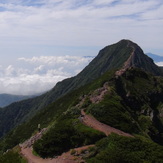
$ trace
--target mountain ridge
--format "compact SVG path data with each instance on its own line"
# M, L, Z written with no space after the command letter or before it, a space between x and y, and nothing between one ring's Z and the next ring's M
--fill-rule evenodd
M163 89L163 78L161 75L160 68L154 64L153 60L146 56L138 45L128 40L121 40L120 42L106 47L100 51L98 55L83 71L76 76L58 83L48 94L41 96L37 98L37 103L44 99L46 103L50 102L51 98L60 97L53 102L38 111L29 119L12 130L0 140L0 149L3 152L21 143L29 138L34 134L38 132L38 123L43 128L47 128L47 131L43 134L42 138L34 142L33 149L41 158L53 157L74 148L92 144L94 144L93 149L88 150L86 155L80 155L84 160L90 162L97 162L102 159L105 163L106 160L113 160L113 162L131 162L135 163L140 162L162 162L163 156L163 148L159 145L163 145ZM99 132L96 128L106 127L106 125L112 128L117 129L118 133L127 133L134 136L129 138L112 134L106 137L103 133ZM21 109L22 114L26 114L24 111L24 106L27 106L27 99ZM29 107L35 104L36 98L34 98L32 103L28 103ZM17 110L17 114L20 114L20 110ZM112 153L112 157L106 153ZM117 76L118 71L122 72ZM31 113L33 110L26 110ZM94 126L95 122L99 126ZM18 106L23 103L18 103ZM72 154L75 152L72 149Z
M145 53L156 62L163 62L163 56L157 55L158 54L149 53Z
M38 96L36 95L17 95L7 94L3 93L5 94L0 94L0 107L5 107L11 104L12 103L20 101L31 98Z
M57 83L55 87L48 92L38 97L20 102L14 103L0 110L1 125L0 128L0 137L6 134L10 130L25 121L31 118L40 110L63 96L68 93L84 85L89 83L99 77L103 74L108 71L121 69L126 61L130 58L130 62L127 63L127 67L134 66L139 68L145 63L141 63L142 57L137 57L136 53L137 54L142 55L145 59L147 63L143 69L152 73L156 75L161 75L159 67L154 64L152 60L145 56L143 52L138 45L129 40L122 40L117 43L107 46L101 50L98 54L79 74L74 77L69 78ZM10 122L8 122L8 115L10 118ZM135 50L133 54L133 46ZM6 126L5 128L2 126ZM17 121L14 120L17 119Z
M127 40L122 40L119 42L123 41L127 41L128 42L127 46L132 48L132 51L130 56L126 62L125 62L123 66L119 71L118 73L117 71L117 75L119 75L125 71L127 71L125 70L131 67L135 67L140 68L146 71L147 72L153 73L152 74L157 76L162 75L162 72L160 68L155 64L153 60L146 55L145 55L143 51L137 44L132 42L133 41Z

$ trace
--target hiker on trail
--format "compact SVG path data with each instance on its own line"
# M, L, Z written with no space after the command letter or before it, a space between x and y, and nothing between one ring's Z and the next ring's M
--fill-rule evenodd
M38 124L38 131L40 132L41 131L40 124Z

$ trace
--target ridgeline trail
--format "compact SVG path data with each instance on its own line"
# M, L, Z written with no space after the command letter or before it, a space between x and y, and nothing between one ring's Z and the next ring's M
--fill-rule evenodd
M82 156L81 153L83 150L87 150L88 148L94 146L92 145L87 145L89 146L78 147L80 148L76 148L72 149L76 152L72 155L71 152L71 150L67 152L62 154L62 155L52 159L51 158L45 159L41 158L37 156L33 155L32 150L33 149L28 147L26 148L21 148L21 154L27 159L28 163L86 163L84 162L86 161L82 160Z
M71 150L67 152L62 154L62 155L52 159L48 158L49 159L44 159L34 155L32 152L32 147L31 140L34 144L33 137L37 137L38 133L32 137L19 147L21 147L21 155L27 159L28 163L80 163L80 162L84 163L86 161L82 160L82 156L79 155L81 154L76 155L78 156L71 155ZM112 133L116 133L116 134L129 137L134 137L130 134L126 133L122 131L109 126L105 124L100 122L93 117L94 116L88 115L84 112L84 109L81 110L81 115L80 119L83 124L87 126L95 129L96 130L103 132L107 136ZM82 150L86 150L87 149L91 146L94 146L92 145L88 146L85 146L73 149L74 150L78 153L80 153ZM46 131L45 128L44 130ZM40 136L39 137L40 139Z
M133 137L132 135L124 132L120 130L114 128L110 126L100 122L92 116L91 115L87 115L84 111L84 109L81 110L82 120L83 124L85 124L87 126L94 128L94 129L102 132L105 133L106 137L107 136L112 133L116 133L116 134L129 137Z

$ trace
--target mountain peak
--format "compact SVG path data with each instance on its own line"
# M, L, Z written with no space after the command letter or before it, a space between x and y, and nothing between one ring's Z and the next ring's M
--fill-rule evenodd
M49 104L55 101L64 95L80 87L89 83L98 78L103 74L108 71L117 71L115 75L120 75L124 72L131 67L136 67L142 69L155 75L161 75L161 70L158 66L154 64L153 60L143 53L142 49L138 45L133 42L129 40L122 40L117 43L108 46L102 49L97 56L91 61L87 67L76 76L68 79L63 80L62 82L58 82L54 88L48 92L38 97L24 101L12 104L1 110L0 113L1 126L6 126L7 116L10 120L8 126L9 127L0 127L0 137L6 134L10 130L23 122L33 115L39 110L40 110ZM22 117L22 115L22 108L24 113ZM12 111L14 107L14 113ZM6 117L3 116L6 115ZM17 121L14 120L17 119Z
M127 39L123 39L116 43L117 44L123 44L123 45L128 47L129 48L135 49L139 49L139 52L140 50L143 54L143 51L140 47L139 45L132 41Z
M147 72L151 73L154 75L161 75L161 70L158 66L154 64L153 60L146 55L144 53L142 49L135 43L129 40L125 39L123 39L116 43L111 45L107 46L101 50L100 51L98 55L94 59L82 72L84 75L89 74L90 77L93 76L93 78L102 74L110 70L118 70L116 73L116 75L120 75L127 69L131 67L136 67L142 69Z
M127 50L126 48L126 53L128 53L128 57L125 62L124 62L122 66L116 73L116 75L120 75L127 70L125 69L127 69L131 67L136 67L142 69L147 72L152 73L154 75L162 75L161 69L156 65L155 64L153 60L146 55L145 55L143 51L140 47L140 46L133 42L129 40L124 39L122 40L121 40L117 43L113 45L118 46L122 46L124 49L125 47L129 49L131 50L127 52ZM122 50L123 49L119 50L122 51ZM118 58L117 59L118 61Z
M121 44L129 46L129 45L132 46L138 46L136 43L128 39L123 39L114 44Z
M130 43L128 42L133 43L135 43L128 39L123 39L121 40L117 43L125 42Z
M144 62L146 59L149 63L149 59L151 61L149 58L147 60L147 56L146 57L142 49L135 43L129 40L122 40L117 43L122 44L124 44L125 43L128 48L131 48L131 51L128 58L124 63L122 68L116 72L116 76L117 74L118 76L124 73L128 68L132 67L136 67L141 68L145 70L147 69L144 69L144 65L141 63Z

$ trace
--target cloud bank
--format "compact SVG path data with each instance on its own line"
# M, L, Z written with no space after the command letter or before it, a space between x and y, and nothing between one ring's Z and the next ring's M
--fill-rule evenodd
M41 57L23 58L19 58L17 63L17 67L12 65L10 65L6 67L0 66L0 93L5 93L21 95L28 95L35 94L46 91L54 87L57 82L69 77L73 76L80 72L92 59L92 57L87 57L67 56L39 56Z
M157 65L163 67L163 62L156 62Z

